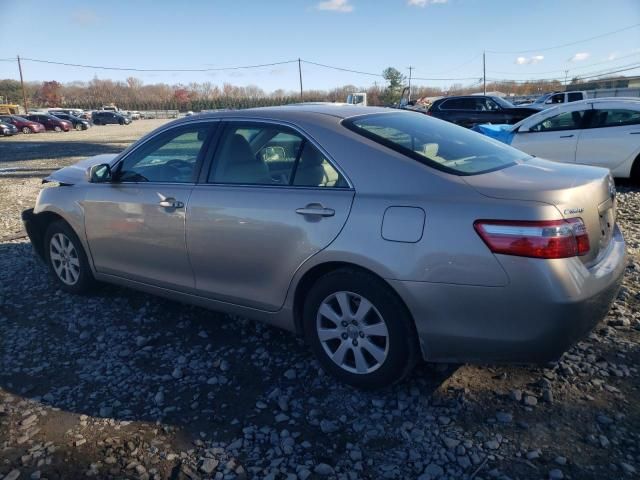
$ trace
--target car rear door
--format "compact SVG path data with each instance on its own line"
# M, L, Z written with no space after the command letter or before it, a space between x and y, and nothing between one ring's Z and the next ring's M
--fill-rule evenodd
M511 144L512 146L532 155L549 160L567 163L574 163L576 159L576 152L578 140L588 116L587 112L591 109L583 106L580 110L564 111L546 118L531 126L528 131L520 130L515 136Z
M200 183L194 187L187 216L186 229L188 251L194 268L197 293L218 300L273 312L281 308L293 276L303 262L330 244L344 226L355 193L344 176L324 152L297 129L275 122L228 121L219 141L217 151L209 171L202 174Z
M578 141L576 159L577 163L604 167L612 170L618 175L624 176L629 174L628 170L617 172L616 168L622 164L628 164L628 169L640 150L640 105L635 105L631 102L627 105L623 105L619 102L602 102L594 105L594 110L586 129L582 131Z
M99 273L128 279L175 290L192 291L194 284L193 272L187 253L185 239L185 219L192 190L207 152L207 145L217 122L201 121L171 127L152 137L127 154L114 169L114 182L90 184L83 202L86 234L95 269Z

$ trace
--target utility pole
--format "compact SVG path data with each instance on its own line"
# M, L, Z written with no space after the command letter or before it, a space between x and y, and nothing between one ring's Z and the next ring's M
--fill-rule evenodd
M303 100L303 90L302 77L301 64L301 60L299 57L298 60L299 74L300 94L300 98L302 102Z
M23 99L23 103L26 115L28 112L28 108L25 89L22 70L21 66L21 62L18 54L17 59L17 60L19 68L20 79L22 91Z
M565 70L565 82L564 80L565 92L567 89L567 84L568 74L569 70L567 70L569 69Z
M483 53L483 94L486 95L486 58L484 50Z
M408 96L408 100L406 101L410 102L411 100L411 87L412 73L413 67L411 66L408 67L409 71L409 76L408 89L409 87Z

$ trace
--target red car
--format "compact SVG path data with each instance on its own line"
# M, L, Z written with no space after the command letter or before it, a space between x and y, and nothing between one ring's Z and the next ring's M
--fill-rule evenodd
M32 121L17 115L0 115L0 121L14 125L17 128L21 131L26 134L31 133L39 133L45 131L45 126L42 124L35 121Z
M26 119L31 121L40 123L44 126L46 130L53 130L57 132L63 131L67 132L73 129L73 126L71 122L64 120L62 120L52 115L48 114L30 114L25 117Z

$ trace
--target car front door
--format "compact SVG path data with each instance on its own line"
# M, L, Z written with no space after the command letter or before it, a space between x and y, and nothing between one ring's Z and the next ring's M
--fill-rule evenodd
M201 177L202 182L194 187L187 216L187 246L194 268L196 287L199 294L218 300L275 312L283 305L292 277L303 262L328 245L338 235L348 216L354 193L346 179L324 153L301 133L293 128L275 123L230 121L226 124L210 169Z
M191 193L206 153L208 141L217 122L195 122L185 125L174 126L154 136L127 154L113 169L113 182L90 184L83 202L86 235L96 272L172 289L191 291L194 286L193 272L188 258L185 241L185 219Z
M628 171L618 172L614 169L622 164L631 165L640 148L640 108L631 105L622 107L619 102L604 102L597 103L587 127L580 136L577 148L576 163L599 166L611 169L618 175L629 175Z
M511 144L514 147L541 158L566 163L574 163L576 159L576 152L578 139L582 131L588 110L567 111L553 115L531 126L528 131L519 131L515 136Z

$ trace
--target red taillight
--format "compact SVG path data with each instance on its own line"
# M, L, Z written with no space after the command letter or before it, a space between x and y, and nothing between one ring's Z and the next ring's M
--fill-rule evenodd
M515 221L479 220L474 223L474 228L493 253L518 256L549 259L579 256L587 254L590 248L588 235L583 221L578 217L565 220L541 221Z

